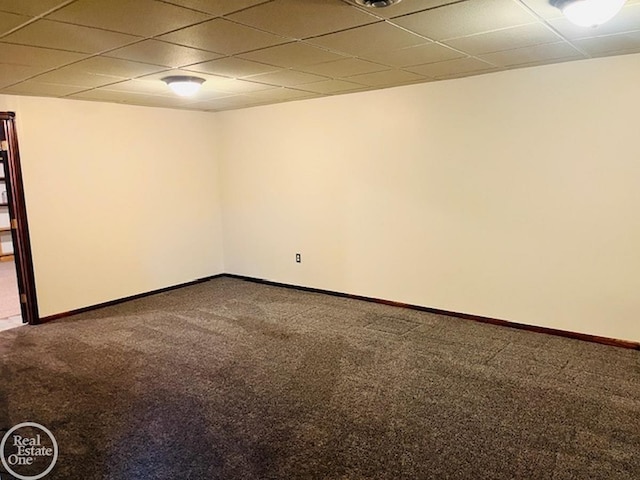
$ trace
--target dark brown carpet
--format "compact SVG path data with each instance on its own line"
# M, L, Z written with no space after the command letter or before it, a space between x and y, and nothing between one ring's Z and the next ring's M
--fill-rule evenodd
M454 479L637 480L640 476L640 352L632 351L363 302L257 284L222 277L212 281L39 326L0 332L1 379L0 392L0 429L25 421L40 422L54 432L60 446L60 457L51 479Z

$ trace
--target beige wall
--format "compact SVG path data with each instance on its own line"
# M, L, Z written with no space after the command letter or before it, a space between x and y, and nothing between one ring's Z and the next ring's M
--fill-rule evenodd
M223 266L216 146L215 118L211 114L88 102L10 96L0 97L0 111L16 110L40 313L45 316L186 282L222 272Z
M226 272L616 338L640 341L640 248L640 143L637 139L640 92L637 87L639 54L504 72L491 75L215 114L28 97L0 96L0 110L16 110L41 314L45 316ZM294 263L295 252L302 252L303 264Z
M640 111L640 54L518 70L476 77L222 113L218 115L223 191L225 268L227 272L555 328L636 341L640 340L640 149L638 115ZM295 252L302 253L303 264L294 263Z

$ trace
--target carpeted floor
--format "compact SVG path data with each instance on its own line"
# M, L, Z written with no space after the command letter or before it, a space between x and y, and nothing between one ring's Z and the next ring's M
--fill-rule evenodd
M0 332L1 379L0 390L0 429L25 421L37 421L52 430L60 446L60 457L51 479L351 479L454 479L637 480L640 476L640 352L632 351L357 301L223 278L39 326Z

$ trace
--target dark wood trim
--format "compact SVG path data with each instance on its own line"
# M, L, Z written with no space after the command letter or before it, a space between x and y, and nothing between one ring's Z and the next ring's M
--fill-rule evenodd
M530 325L499 319L421 306L375 298L309 287L286 284L263 279L232 274L223 274L224 277L233 278L268 285L315 293L326 294L339 297L353 299L414 310L453 317L501 326L574 339L635 350L640 350L640 343L631 341L610 338L551 328Z
M39 323L44 323L95 310L124 303L130 301L154 295L185 287L202 283L224 276L226 274L217 274L192 281L171 286L122 298L73 310L52 315L41 318Z
M434 308L415 305L375 298L316 288L282 283L258 278L226 273L222 273L180 284L156 290L114 300L41 318L39 323L43 323L111 306L165 292L209 281L220 277L232 278L262 284L308 292L316 293L386 305L469 320L501 326L574 339L629 349L640 350L640 343L636 342L592 335L544 327L534 326L510 321Z
M24 190L18 142L15 121L15 112L0 112L4 140L8 142L8 151L3 153L5 163L5 179L7 183L8 204L10 217L17 221L17 228L12 230L17 277L20 296L26 297L26 303L21 302L22 320L31 324L38 324L39 318L35 279Z

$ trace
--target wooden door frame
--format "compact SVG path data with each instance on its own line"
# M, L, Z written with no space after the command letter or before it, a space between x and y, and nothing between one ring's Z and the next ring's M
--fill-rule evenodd
M20 158L14 112L0 112L0 119L7 144L5 173L12 233L19 294L23 321L32 325L38 324L40 320L37 302L34 271L23 184Z

